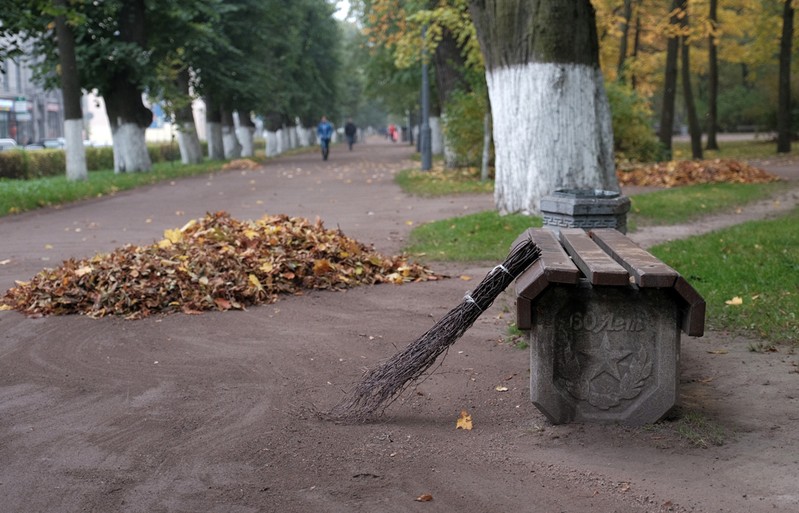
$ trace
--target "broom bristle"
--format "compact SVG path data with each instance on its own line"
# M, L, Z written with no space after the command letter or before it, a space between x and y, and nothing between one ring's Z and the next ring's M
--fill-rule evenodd
M518 238L505 261L491 270L470 295L438 321L426 332L379 367L368 371L361 380L343 400L331 410L327 417L336 420L365 421L377 412L381 412L389 405L412 383L419 378L433 365L437 358L461 337L484 311L489 308L499 294L538 258L540 251L529 236Z

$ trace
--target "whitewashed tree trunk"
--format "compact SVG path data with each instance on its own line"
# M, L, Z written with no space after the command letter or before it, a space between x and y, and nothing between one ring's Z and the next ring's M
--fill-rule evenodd
M277 131L278 143L277 153L280 154L285 153L289 148L289 143L287 129L285 126Z
M181 158L182 164L196 164L202 162L203 158L202 151L195 124L192 122L179 123L177 137Z
M291 126L287 129L288 137L288 145L289 149L294 149L298 147L296 126Z
M486 61L486 75L493 118L493 132L495 148L495 203L500 213L538 213L541 198L561 188L581 188L619 190L614 164L611 116L599 63L595 16L590 0L470 0L470 9Z
M240 157L242 148L236 136L235 126L224 124L222 126L222 136L224 152L224 159L235 159Z
M429 123L431 131L431 153L434 155L442 155L444 152L444 136L440 117L432 116L429 119Z
M84 180L88 178L85 152L85 148L83 144L83 119L67 119L64 123L65 146L66 166L66 176L67 180Z
M254 128L246 126L239 126L236 130L236 134L241 147L241 157L252 157L254 154L254 146L253 142L254 132Z
M481 164L481 181L487 181L489 174L490 149L491 141L491 116L490 112L486 112L484 116L483 128L484 132L483 137L483 146Z
M311 141L309 134L307 129L300 124L296 125L297 138L297 142L300 147L306 147L310 145Z
M495 203L500 213L520 212L537 214L539 199L559 188L597 188L618 190L615 175L611 121L609 106L605 93L601 71L592 66L546 63L531 63L486 72L493 115L496 162ZM525 98L524 104L519 103L519 98Z
M114 153L114 169L115 173L149 171L152 166L145 140L145 129L137 124L130 122L125 122L115 126L112 124L112 134Z
M271 157L275 156L279 154L278 147L279 143L278 136L277 132L270 131L266 130L268 131L264 131L265 145L265 153L267 157Z
M210 160L223 160L225 157L223 144L222 129L221 123L209 121L207 124L207 131L208 153Z

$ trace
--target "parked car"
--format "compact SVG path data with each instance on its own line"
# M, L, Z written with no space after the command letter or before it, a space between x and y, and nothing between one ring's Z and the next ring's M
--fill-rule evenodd
M16 141L14 139L6 138L0 138L0 151L11 149L16 149L17 147Z
M40 143L44 148L51 149L61 149L65 148L65 140L63 137L57 138L45 139Z

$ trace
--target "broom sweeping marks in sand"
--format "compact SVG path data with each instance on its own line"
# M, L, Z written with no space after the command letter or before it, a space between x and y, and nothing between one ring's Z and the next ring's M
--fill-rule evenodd
M488 309L499 294L535 261L540 256L540 250L533 242L528 232L524 232L514 243L505 261L491 270L471 294L467 294L459 305L452 309L425 333L376 369L368 371L354 389L329 413L332 419L359 421L366 421L377 412L381 412L413 382L419 378L432 366L436 359L461 337L484 311Z

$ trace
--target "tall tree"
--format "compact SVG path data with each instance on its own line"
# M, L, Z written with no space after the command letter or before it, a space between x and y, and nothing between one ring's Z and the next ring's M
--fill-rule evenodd
M627 55L630 23L632 16L632 0L624 0L623 11L623 15L621 25L621 32L618 63L617 68L617 80L621 82L626 82L625 62Z
M66 166L66 176L68 180L84 180L88 178L85 150L83 143L83 118L81 104L81 91L75 53L75 41L72 29L67 20L66 0L55 0L54 5L57 9L55 22L57 45L59 57L61 86L64 105L64 123Z
M702 159L702 146L701 142L702 134L696 110L691 81L690 54L690 32L688 29L689 23L688 0L682 0L681 6L682 14L680 21L681 31L681 65L683 89L683 97L688 118L689 132L691 141L692 155L694 159Z
M718 0L710 0L708 18L710 25L710 32L708 36L708 103L707 126L707 139L706 148L709 150L719 150L717 139L718 119L718 82L719 78L717 45L718 37L718 19L717 8Z
M538 213L540 198L560 188L589 188L619 190L615 172L610 111L599 64L595 12L589 0L471 0L470 7L485 61L487 82L494 121L494 136L496 155L495 201L499 213L523 212Z
M675 110L675 101L677 78L677 65L679 46L679 24L680 4L681 0L673 0L669 26L669 36L667 47L665 74L663 89L663 97L660 121L659 138L665 152L664 156L667 160L671 159L672 149L673 130Z
M791 120L792 116L791 101L790 67L792 50L794 9L792 0L785 0L782 19L783 23L780 45L779 62L779 94L777 114L777 153L787 153L791 151L791 141L792 133Z

